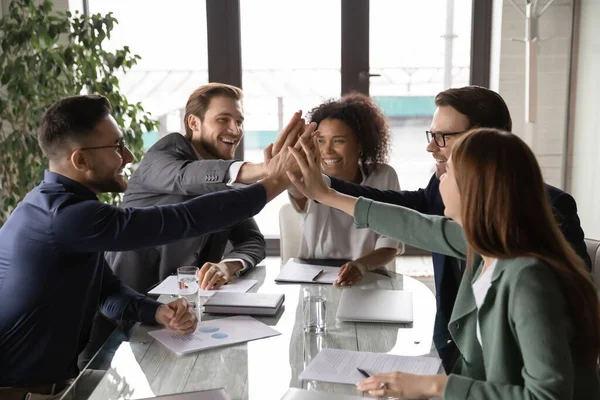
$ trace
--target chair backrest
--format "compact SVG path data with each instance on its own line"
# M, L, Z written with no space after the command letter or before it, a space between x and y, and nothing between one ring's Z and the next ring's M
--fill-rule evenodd
M300 220L298 215L291 204L287 203L281 207L279 214L280 238L280 253L283 264L290 258L298 257L300 252L301 234Z
M592 274L597 287L600 289L600 241L592 239L585 239L586 244L589 255L591 259L592 267Z

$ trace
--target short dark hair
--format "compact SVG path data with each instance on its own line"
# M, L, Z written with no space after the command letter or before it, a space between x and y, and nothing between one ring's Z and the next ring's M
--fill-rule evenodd
M324 119L339 119L349 126L362 148L360 159L363 166L370 164L374 167L387 161L389 156L391 136L385 116L374 101L369 97L359 93L351 93L336 100L329 100L314 108L307 114L311 122L316 122L318 126Z
M439 93L435 98L435 106L450 106L468 118L470 124L469 129L478 127L485 128L494 128L512 132L512 122L509 110L505 102L499 94L489 89L475 85L458 88L450 88Z
M236 100L241 101L243 97L243 93L241 89L235 86L214 82L203 85L198 88L190 95L186 104L184 117L185 135L188 140L191 140L193 133L192 129L188 126L188 117L191 115L195 115L203 121L210 102L214 97L221 96L227 97Z
M43 115L40 127L38 131L38 138L39 144L45 156L52 159L59 155L68 140L78 140L87 137L94 129L99 121L107 117L111 111L111 106L108 100L104 97L100 95L81 95L61 99L50 106Z

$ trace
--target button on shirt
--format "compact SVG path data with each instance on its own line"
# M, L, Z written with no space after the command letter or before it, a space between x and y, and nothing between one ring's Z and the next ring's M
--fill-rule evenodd
M44 181L26 196L0 230L0 386L32 386L62 381L77 376L77 357L88 341L92 320L98 308L110 319L128 319L154 324L159 303L136 292L121 283L104 260L103 251L118 251L163 244L184 238L198 236L219 229L227 229L263 209L267 194L261 185L203 196L175 205L140 208L118 208L99 202L94 193L84 186L61 175L46 171Z

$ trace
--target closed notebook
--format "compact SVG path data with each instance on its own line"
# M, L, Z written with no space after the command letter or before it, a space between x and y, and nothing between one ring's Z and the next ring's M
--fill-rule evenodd
M413 323L413 300L412 293L398 290L369 289L347 288L342 291L339 302L336 318L343 321L366 322L391 323Z
M222 293L217 293L208 300L204 306L204 311L208 313L246 315L275 315L279 310L283 303L285 298L283 294L247 293L224 292Z

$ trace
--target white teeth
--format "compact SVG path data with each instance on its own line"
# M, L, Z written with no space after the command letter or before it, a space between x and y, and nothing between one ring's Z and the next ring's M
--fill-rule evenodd
M235 140L225 139L221 139L224 143L231 144L235 144Z
M340 159L333 160L331 159L324 159L323 162L327 165L331 165L339 163L342 160Z

